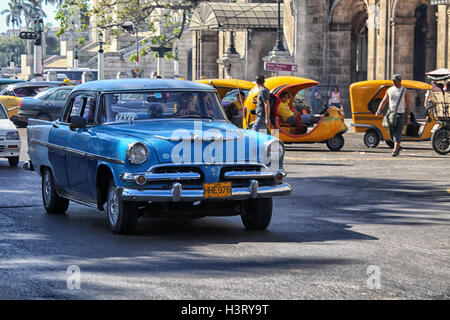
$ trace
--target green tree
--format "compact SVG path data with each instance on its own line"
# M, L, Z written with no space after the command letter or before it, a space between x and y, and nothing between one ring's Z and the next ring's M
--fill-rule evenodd
M20 55L26 53L26 46L25 41L17 37L13 37L9 38L0 38L0 67L8 67L11 57L11 53L13 56L17 67L20 66Z
M71 17L78 15L83 11L87 17L96 16L97 25L89 27L97 27L114 35L119 36L125 32L121 27L126 24L132 23L139 32L148 31L154 33L149 42L144 45L140 54L145 55L151 52L151 47L169 47L173 46L173 41L181 37L187 23L191 11L196 5L197 1L171 0L101 0L98 7L89 7L89 0L65 0L62 4L56 17L59 20L61 29L58 34L61 34L70 29L71 25L70 21ZM82 29L87 29L89 20L82 21ZM133 55L130 60L135 60L137 56ZM171 58L172 54L168 53L166 57Z
M8 3L9 8L2 11L0 15L5 15L6 13L6 22L7 26L13 25L12 26L14 35L15 33L15 27L16 25L19 29L22 22L21 16L22 12L22 7L21 9L20 1L16 0L13 0Z

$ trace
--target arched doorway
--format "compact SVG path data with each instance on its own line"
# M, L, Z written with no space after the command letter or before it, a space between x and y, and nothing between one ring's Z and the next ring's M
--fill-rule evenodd
M359 1L359 3L355 3L353 7L352 14L352 68L351 66L352 73L351 78L352 82L367 80L367 70L368 48L368 43L367 39L368 33L367 23L368 15L367 7L364 1Z
M415 17L416 19L414 31L414 67L413 76L414 80L423 81L425 80L426 64L426 46L427 34L429 29L428 25L427 16L428 6L422 4L417 7L415 11Z

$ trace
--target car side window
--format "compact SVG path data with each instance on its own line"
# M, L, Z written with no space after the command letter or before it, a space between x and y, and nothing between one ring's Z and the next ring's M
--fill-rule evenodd
M57 98L58 92L56 91L52 93L47 97L47 100L57 100Z
M58 94L56 98L57 101L64 101L66 100L68 96L71 91L72 90L60 90L59 89Z

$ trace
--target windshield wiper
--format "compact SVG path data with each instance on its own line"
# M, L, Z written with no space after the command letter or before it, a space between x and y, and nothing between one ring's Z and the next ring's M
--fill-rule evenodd
M193 115L185 115L183 116L179 116L179 118L192 118L207 119L216 120L216 118L209 116Z

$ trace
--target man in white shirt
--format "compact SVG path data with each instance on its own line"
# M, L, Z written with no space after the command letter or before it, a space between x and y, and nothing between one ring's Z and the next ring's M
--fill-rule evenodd
M380 116L381 112L385 107L389 100L389 113L397 113L397 118L396 125L388 128L391 138L394 143L394 149L392 155L394 157L399 155L401 147L400 145L403 128L406 124L407 126L410 122L410 96L408 91L401 85L402 79L401 75L395 74L392 79L394 86L388 89L376 113L376 116Z

